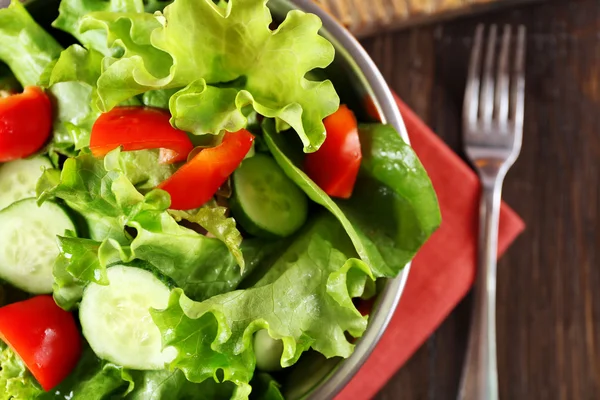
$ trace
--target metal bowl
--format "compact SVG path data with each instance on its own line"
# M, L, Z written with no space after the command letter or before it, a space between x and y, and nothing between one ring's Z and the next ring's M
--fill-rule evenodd
M322 35L332 42L336 50L335 60L326 71L328 78L332 80L341 97L343 103L347 104L357 113L358 119L364 121L369 119L365 106L365 100L370 98L377 109L383 122L392 125L407 143L409 140L406 129L391 92L377 67L355 38L340 24L311 0L270 0L269 5L275 19L283 20L290 10L297 9L318 15L323 22ZM302 357L297 367L293 367L290 373L284 380L283 390L287 400L304 399L331 399L342 390L367 359L385 330L395 310L407 280L410 264L408 264L398 277L383 282L366 331L362 338L358 341L354 352L347 360L337 358L328 360L314 353L310 353ZM50 29L49 23L57 16L58 0L33 0L26 1L28 9L43 26ZM8 6L9 0L0 0L0 8ZM54 32L61 39L68 40L68 36Z

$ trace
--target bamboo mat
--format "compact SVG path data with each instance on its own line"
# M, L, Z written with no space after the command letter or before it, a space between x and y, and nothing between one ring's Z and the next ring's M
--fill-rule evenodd
M396 29L473 13L535 0L314 0L342 23L357 37L362 37L386 30Z

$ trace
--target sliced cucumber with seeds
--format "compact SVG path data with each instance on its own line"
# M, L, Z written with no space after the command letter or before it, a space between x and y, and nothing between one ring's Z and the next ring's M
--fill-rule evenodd
M176 356L176 350L170 346L163 351L160 331L151 318L150 308L165 309L168 305L170 291L168 287L149 271L135 267L118 265L108 268L107 274L110 284L105 286L90 282L84 291L80 306L79 314L83 333L89 344L98 357L127 368L142 370L154 370L161 369Z
M29 159L17 160L2 164L0 164L0 210L19 200L36 196L36 185L38 180L42 174L44 169L49 169L53 167L49 159L43 156L39 156Z
M38 207L35 197L19 201L0 211L0 277L16 287L33 294L52 293L53 276L52 271L55 260L59 253L56 235L64 235L66 230L75 230L75 226L64 210L58 205L49 201Z
M305 223L308 211L308 200L304 192L291 180L284 173L272 157L264 154L258 154L243 161L239 168L233 173L233 197L230 205L236 219L245 230L252 234L259 236L283 237L291 235Z

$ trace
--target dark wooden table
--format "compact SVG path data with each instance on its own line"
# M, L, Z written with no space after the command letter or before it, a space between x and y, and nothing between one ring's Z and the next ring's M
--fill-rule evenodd
M455 150L460 150L460 115L471 36L478 22L524 24L528 29L526 121L522 154L509 173L505 185L504 198L525 220L527 228L500 262L498 276L498 360L501 399L512 400L563 399L600 399L600 224L598 218L600 191L600 0L549 0L543 3L517 7L491 14L377 36L363 42L393 89ZM452 400L456 399L470 315L470 301L468 297L379 394L377 399L403 399Z

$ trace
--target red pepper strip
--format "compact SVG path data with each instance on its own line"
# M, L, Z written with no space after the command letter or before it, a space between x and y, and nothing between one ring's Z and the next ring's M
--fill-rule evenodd
M241 130L233 133L226 133L221 144L215 147L202 150L178 170L168 179L160 184L159 188L168 192L171 197L171 209L182 210L194 209L209 201L240 164L252 146L254 136L246 130Z
M51 103L47 95L39 87L29 86L22 93L0 98L0 162L5 162L30 156L38 151L45 143L51 134L52 122L52 110Z
M94 124L91 135L90 148L94 156L101 157L120 146L126 151L161 148L160 163L172 163L186 160L189 153L193 148L192 142L185 132L172 127L169 121L171 116L168 111L156 108L129 106L127 107L117 107L108 112L101 115Z
M325 141L318 151L306 155L304 166L306 174L322 189L329 195L333 197L347 198L351 196L356 180L362 158L361 146L359 138L357 121L352 111L343 104L336 112L324 120L327 136Z
M0 336L22 360L32 374L46 391L50 390L67 377L77 364L81 353L81 340L79 332L72 314L60 308L50 295L40 295L24 301L10 304L0 308Z

